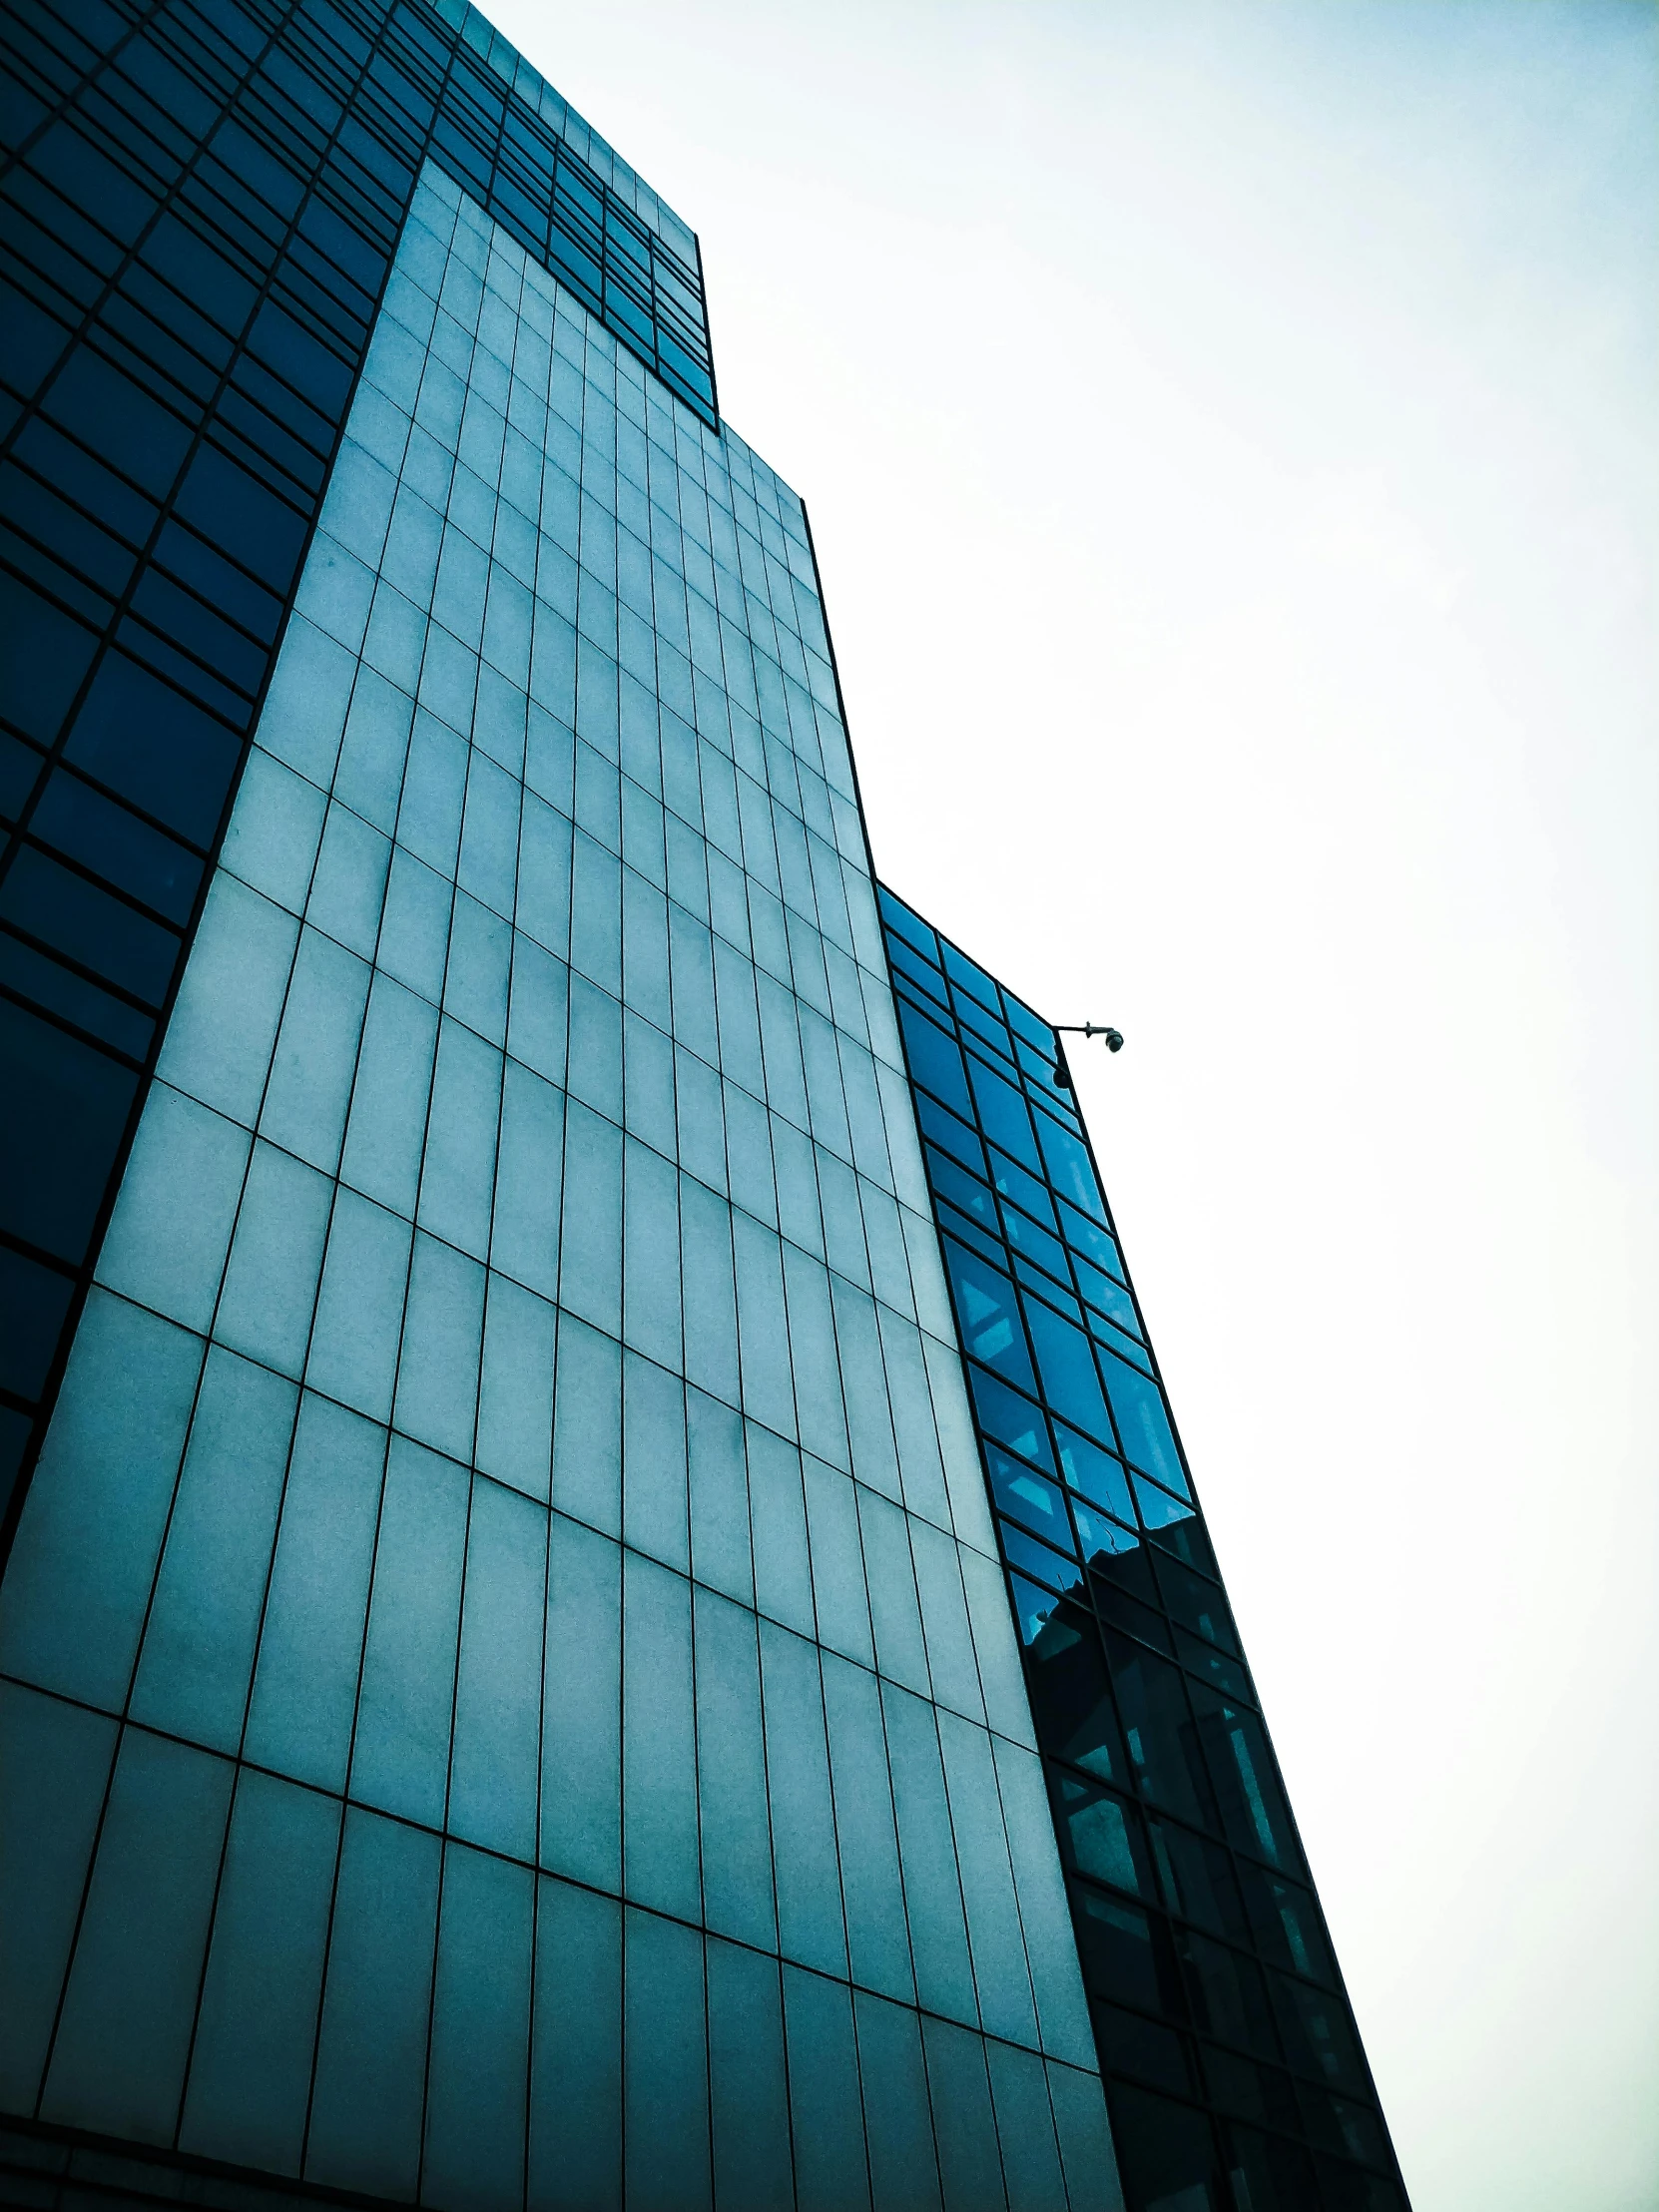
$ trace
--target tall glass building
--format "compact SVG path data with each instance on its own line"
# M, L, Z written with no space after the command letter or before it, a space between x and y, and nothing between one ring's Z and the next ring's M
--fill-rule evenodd
M452 2212L795 2207L801 2212L1403 2212L1404 2197L1090 1152L1049 1027L873 879L805 508L720 416L696 238L463 0L10 0L4 18L0 870L0 1433L9 1487L0 1604L0 2202L43 2208L418 2203Z

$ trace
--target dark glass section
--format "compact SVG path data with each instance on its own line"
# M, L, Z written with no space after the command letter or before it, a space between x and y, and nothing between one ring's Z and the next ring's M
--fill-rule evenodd
M35 2212L169 2212L183 2202L210 2212L311 2212L318 2207L364 2207L383 2200L289 2176L278 2177L140 2142L111 2143L77 2127L7 2117L0 2120L0 2205L29 2207Z
M1404 2208L1398 2172L1098 1174L1050 1028L883 888L881 910L924 1154L1111 2109L1130 2212L1345 2212L1349 2206Z
M0 1335L19 1348L0 1376L7 1435L40 1438L56 1373L178 979L421 162L438 163L708 423L719 424L700 272L634 213L474 46L491 39L458 0L88 0L48 9L13 0L0 27L0 1027L4 1033L5 1164L0 1194Z

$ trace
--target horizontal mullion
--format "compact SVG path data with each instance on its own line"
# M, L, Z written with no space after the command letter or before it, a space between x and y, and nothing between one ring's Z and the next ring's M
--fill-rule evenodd
M134 1073L146 1073L149 1047L144 1055L131 1052L75 1021L72 1017L0 975L0 996ZM7 925L10 933L37 957L65 967L74 980L115 997L116 987L67 960L64 954ZM63 1271L65 1264L61 1255L48 1255L43 1248L29 1247L12 1233L6 1232L5 1243ZM135 1001L130 1006L136 1018L155 1026L157 1010ZM128 1004L125 993L120 995L123 1006Z

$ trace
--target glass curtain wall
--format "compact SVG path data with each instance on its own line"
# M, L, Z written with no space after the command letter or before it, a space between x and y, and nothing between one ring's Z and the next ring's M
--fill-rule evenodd
M1128 1275L1052 1028L885 889L880 900L927 1173L958 1321L996 1519L1131 2212L1397 2212L1404 2204L1394 2159Z
M461 0L165 1L65 0L51 8L18 3L0 21L0 1042L11 1078L0 1090L0 1550L12 1525L3 1494L32 1459L190 939L416 176L427 151L707 423L718 420L696 240Z
M972 1429L801 503L735 436L711 431L440 170L418 188L0 1598L0 1910L21 1930L0 1994L0 2099L81 2180L113 2137L208 2173L208 2162L439 2207L917 2206L1107 2212L1120 2203L1074 1938Z

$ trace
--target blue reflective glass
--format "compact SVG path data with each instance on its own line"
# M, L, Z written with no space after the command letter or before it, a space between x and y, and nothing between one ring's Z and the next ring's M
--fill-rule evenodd
M944 1252L966 1346L976 1356L1015 1383L1035 1393L1036 1385L1021 1324L1019 1304L1011 1281L997 1270L985 1264L953 1239L944 1239Z
M985 1453L993 1493L1002 1511L1045 1535L1063 1548L1070 1549L1070 1532L1063 1492L1056 1484L992 1446Z
M1109 1628L1104 1632L1114 1694L1122 1717L1136 1784L1147 1798L1200 1828L1213 1824L1210 1780L1200 1750L1183 1677L1174 1666Z
M1081 1316L1095 1342L1121 1360L1126 1360L1149 1376L1153 1373L1151 1354L1138 1339L1131 1339L1097 1314L1090 1312Z
M1047 1024L1011 992L1004 987L999 996L1005 1018L1016 1037L1036 1050L1046 1055L1052 1052L1054 1032Z
M924 1149L929 1186L935 1197L946 1200L972 1217L981 1228L995 1233L998 1217L985 1185L974 1177L965 1174L952 1158L930 1146Z
M1126 1364L1123 1359L1101 1348L1100 1367L1109 1392L1120 1438L1127 1458L1185 1497L1191 1494L1179 1456L1161 1391L1154 1382Z
M1103 1225L1106 1217L1093 1167L1086 1150L1078 1138L1047 1115L1039 1112L1035 1118L1049 1180L1057 1193Z
M1022 1302L1048 1401L1072 1423L1105 1442L1113 1437L1088 1340L1081 1330L1038 1300L1027 1298Z
M1064 1772L1055 1779L1071 1852L1081 1873L1137 1896L1153 1896L1154 1888L1135 1810L1107 1791ZM1115 1993L1126 1995L1132 1993L1120 1984Z
M1008 1256L1016 1283L1049 1305L1060 1310L1069 1322L1088 1326L1081 1306L1072 1293L1069 1284L1058 1284L1051 1276L1015 1251Z
M1029 1111L1018 1088L971 1052L966 1056L981 1127L992 1142L1024 1165L1034 1175L1040 1175L1042 1164L1032 1135Z
M1161 1875L1156 1891L1138 1818L1122 1799L1081 1783L1079 1766L1270 1862L1290 1846L1279 1786L1215 1572L1074 1106L1052 1083L1054 1036L1030 1010L997 992L948 945L942 952L972 1104L965 1110L938 1049L945 1036L938 982L911 947L926 928L886 893L882 909L905 1029L929 1187L955 1300L977 1421L1040 1744L1067 1765L1053 1777L1090 1988L1155 2010L1189 2011L1213 2032L1252 2047L1268 2030L1258 1970L1241 1957L1171 1934L1155 1912L1113 1907L1092 1884L1103 1883L1193 1918L1199 1909ZM1176 2036L1118 2005L1099 2006L1097 2048L1111 2077L1162 2080L1234 2110L1214 2080L1201 2081ZM1163 1823L1158 1866L1210 1852L1232 1905L1229 1935L1247 1942L1224 1845ZM1104 2115L1069 2094L1053 2104L1068 2169L1099 2139ZM1054 2139L1022 2124L1015 2152L1020 2188L1053 2171ZM1137 2110L1122 2144L1136 2177L1160 2172L1151 2137L1159 2125L1150 2107ZM1297 2110L1285 2089L1274 2124L1333 2145L1332 2121ZM1029 2087L1012 2061L999 2065L998 2098L1012 2113ZM1013 1052L1026 1078L1026 1096L977 1046ZM1307 2050L1311 2033L1293 2004L1282 2034ZM1002 1203L993 1209L979 1176L987 1160ZM1051 1480L1050 1433L1066 1488ZM1154 1575L1150 1543L1168 1563L1167 1576Z
M973 1106L969 1096L961 1054L952 1036L907 1001L899 1000L900 1023L913 1078L967 1121L973 1119Z
M1191 1692L1200 1737L1205 1747L1211 1779L1230 1840L1257 1856L1296 1873L1302 1863L1259 1717L1199 1684Z
M1060 1423L1056 1423L1055 1434L1062 1469L1068 1483L1089 1500L1133 1527L1135 1520L1127 1472L1118 1457Z
M1058 1240L1029 1221L1011 1206L1003 1211L1002 1225L1008 1242L1022 1258L1034 1264L1069 1292L1072 1282L1065 1249Z
M895 937L888 939L888 956L901 993L906 985L919 993L923 1007L937 1013L948 1013L948 993L937 970L916 955L902 939Z
M985 1370L975 1365L968 1370L973 1399L983 1431L1051 1471L1055 1470L1046 1423L1039 1407L1007 1387Z
M1130 1297L1119 1281L1084 1260L1074 1250L1072 1258L1078 1284L1084 1299L1137 1339L1141 1336L1140 1324Z
M878 886L878 900L883 920L891 930L932 965L938 964L938 940L929 925L882 886Z
M1121 1282L1125 1280L1121 1259L1116 1243L1104 1227L1066 1204L1062 1198L1057 1211L1061 1236L1071 1249Z
M945 938L939 940L944 966L952 982L973 996L997 1018L1001 1015L1000 993L996 982Z
M1178 1540L1194 1517L1192 1506L1170 1495L1137 1471L1132 1471L1130 1477L1140 1521L1156 1538L1168 1531Z
M1080 1575L1075 1559L1061 1555L1027 1535L1024 1529L1005 1519L999 1523L999 1532L1005 1556L1011 1565L1027 1575L1040 1580L1053 1589L1070 1593L1079 1589ZM1055 1531L1067 1536L1069 1549L1069 1531Z
M1092 1563L1136 1550L1140 1542L1140 1535L1104 1514L1096 1513L1073 1498L1072 1511L1080 1548L1086 1561Z
M1017 1207L1046 1227L1054 1224L1056 1217L1051 1195L1047 1185L1018 1165L1004 1153L992 1149L989 1155L992 1181L1003 1196L1012 1199Z
M958 990L952 992L952 1007L965 1035L977 1050L994 1056L992 1064L1004 1075L1017 1075L1011 1041L1008 1033L997 1017L985 1011L975 1000Z

